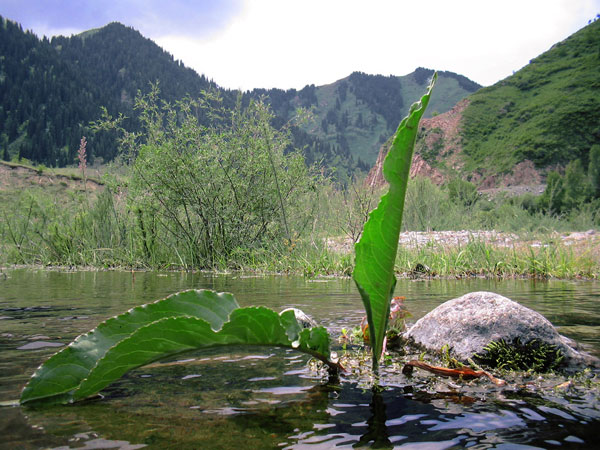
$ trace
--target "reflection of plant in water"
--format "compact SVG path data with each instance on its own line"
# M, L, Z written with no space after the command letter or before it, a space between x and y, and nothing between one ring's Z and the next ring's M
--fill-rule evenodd
M555 346L534 339L526 343L522 343L518 337L511 343L507 343L504 339L490 342L484 349L484 353L480 355L475 355L476 359L490 367L495 368L512 371L528 371L538 373L542 373L549 372L559 367L564 358L562 351Z

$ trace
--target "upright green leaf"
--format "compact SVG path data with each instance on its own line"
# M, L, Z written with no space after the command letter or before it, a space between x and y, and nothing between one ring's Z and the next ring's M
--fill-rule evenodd
M192 350L225 345L264 345L291 348L307 353L323 361L336 371L341 366L329 361L329 335L322 326L304 330L298 323L292 310L279 314L265 307L238 308L233 295L204 291L184 291L151 304L134 308L128 312L104 322L91 332L79 337L67 348L53 356L38 369L22 393L20 403L35 402L67 403L85 398L97 392L119 378L129 370L169 356Z
M401 121L390 149L384 161L383 170L384 177L389 184L389 190L381 199L377 208L371 212L360 240L355 246L356 260L353 276L362 298L366 310L369 327L369 334L373 351L373 367L376 372L381 354L390 310L390 304L396 281L394 271L406 191L415 140L417 135L419 122L427 106L437 76L437 72L433 77L426 93L419 102L412 105L408 116Z

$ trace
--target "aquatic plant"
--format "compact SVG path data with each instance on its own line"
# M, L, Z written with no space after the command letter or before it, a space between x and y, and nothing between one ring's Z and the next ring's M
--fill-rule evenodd
M20 400L21 404L36 401L43 401L53 403L67 403L83 399L96 393L134 368L187 351L205 348L230 345L261 345L291 348L308 354L322 361L334 372L340 369L339 364L330 360L329 335L324 327L302 328L296 319L294 311L288 310L279 314L267 308L261 307L240 308L233 295L206 290L190 290L172 295L156 302L135 307L127 312L107 320L88 333L80 336L68 346L51 357L36 371L23 391Z
M230 345L277 346L295 349L319 359L334 373L343 368L331 358L329 335L324 327L302 328L293 311L285 311L279 314L265 307L240 308L233 295L205 290L192 290L179 293L153 303L139 306L105 321L92 331L79 337L40 366L23 390L20 400L21 404L32 402L67 403L83 399L98 392L130 370L164 358L197 349ZM427 92L420 101L411 107L408 117L401 122L390 151L384 163L384 175L390 184L389 192L382 197L378 208L372 212L365 226L361 239L356 245L356 265L353 276L360 292L366 309L373 352L373 369L377 370L389 319L392 296L395 283L394 268L406 189L414 144L419 121L427 105L436 77L435 73ZM399 306L394 312L394 322L400 322L406 314Z
M426 108L438 74L434 74L427 91L420 101L412 105L408 116L400 123L389 152L383 164L383 176L389 184L389 191L381 197L379 205L371 212L360 240L355 246L356 259L353 277L360 293L367 315L370 339L373 351L373 369L377 373L379 360L381 356L390 313L390 306L396 281L394 270L402 221L405 197L414 146L417 134L419 122Z
M562 351L553 345L542 342L537 339L534 339L526 343L522 343L518 337L511 344L502 339L490 342L484 349L484 352L480 355L478 354L474 356L479 362L492 368L496 368L511 371L528 371L536 373L546 373L558 368L563 361L564 357Z

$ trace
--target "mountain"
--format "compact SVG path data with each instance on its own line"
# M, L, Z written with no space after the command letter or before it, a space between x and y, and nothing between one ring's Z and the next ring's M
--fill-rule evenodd
M61 37L38 39L32 32L24 32L20 25L0 17L0 157L7 159L18 157L51 166L65 166L74 162L80 138L87 135L90 160L98 156L108 161L116 156L116 144L108 136L96 137L91 134L88 123L99 118L101 105L106 107L111 115L116 115L120 112L129 117L133 116L133 101L138 90L147 91L150 82L159 81L163 98L171 102L188 94L197 95L202 89L217 88L216 84L188 68L131 28L115 23L68 38ZM228 91L222 90L225 97L236 97Z
M429 69L419 68L407 76L392 76L372 75L356 72L345 78L324 86L307 86L300 91L262 90L253 90L251 95L263 94L268 96L277 116L289 118L298 106L312 108L314 119L301 128L310 135L318 137L320 141L336 149L338 154L349 154L357 161L362 161L370 167L375 161L381 145L393 134L401 119L406 115L411 104L418 100L425 90L434 71ZM465 96L478 90L481 86L465 77L451 72L438 72L438 80L429 107L428 116L447 111Z
M204 90L217 90L222 97L225 106L234 107L237 97L241 96L243 106L252 99L265 98L271 105L275 115L274 126L281 127L292 119L298 107L310 109L314 120L291 128L294 144L303 149L308 163L319 162L343 179L359 170L366 171L374 162L381 144L391 135L411 104L421 95L433 71L421 68L404 77L373 75L356 72L346 78L325 86L309 85L300 90L258 89L242 93L221 88L213 81L189 68L132 28L116 23L69 37L38 38L14 22L0 17L0 159L24 158L50 166L73 165L81 136L87 136L89 159L111 160L117 156L117 145L109 135L94 135L89 128L89 123L99 118L102 106L114 117L121 113L130 118L128 125L135 132L137 125L133 104L137 91L148 92L150 83L159 81L162 99L172 102L187 95L194 97ZM438 86L432 98L430 112L445 112L461 99L481 87L464 77L450 72L440 72Z
M588 168L591 147L600 144L600 20L596 20L539 56L522 69L492 86L481 89L469 96L450 111L433 118L422 121L415 159L422 171L440 181L457 175L476 183L481 188L491 188L500 185L534 184L542 181L546 174L555 169L562 171L570 162L579 160L582 167ZM376 168L370 175L370 181L381 180Z

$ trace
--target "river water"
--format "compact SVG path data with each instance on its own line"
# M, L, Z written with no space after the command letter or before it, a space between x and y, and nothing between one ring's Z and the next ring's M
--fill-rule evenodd
M313 366L306 355L275 348L232 348L187 354L184 361L171 361L136 369L103 391L102 397L68 406L38 408L0 407L0 449L138 448L217 449L259 448L314 449L366 447L424 449L469 448L600 448L600 407L596 380L588 373L568 388L544 389L544 381L535 376L498 388L486 381L462 382L438 379L423 372L407 379L393 363L382 370L381 389L375 391L361 373L342 376L339 382L331 385L324 374ZM265 305L278 311L291 305L302 309L335 334L357 325L363 316L362 302L351 280L275 276L265 277L195 273L66 272L20 269L0 272L0 403L17 399L28 378L47 357L106 318L185 289L204 288L233 292L241 306ZM468 279L416 281L399 280L395 295L404 295L414 321L445 301L475 290L495 291L543 314L565 334L596 356L600 356L600 284L596 282ZM556 378L555 385L566 380Z

